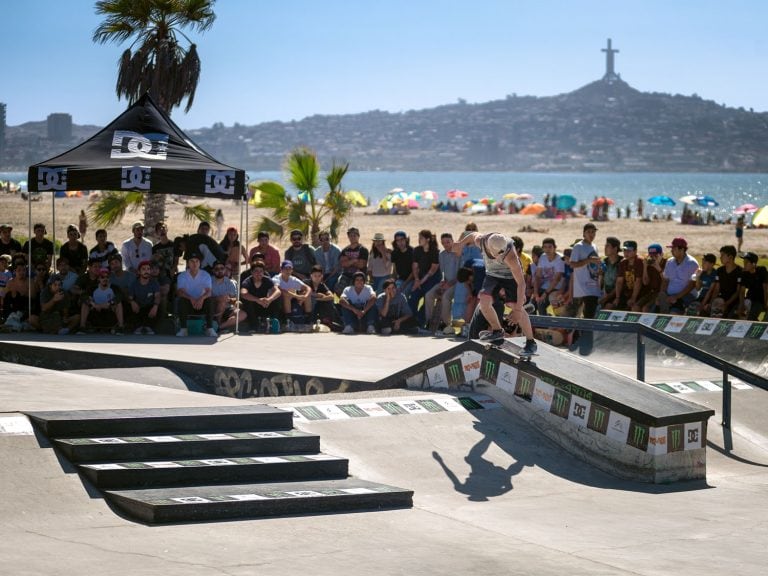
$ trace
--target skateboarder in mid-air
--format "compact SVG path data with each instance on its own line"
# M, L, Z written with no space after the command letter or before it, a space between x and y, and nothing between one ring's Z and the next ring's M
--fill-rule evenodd
M511 320L519 326L526 338L526 343L520 355L529 356L536 354L537 346L528 314L523 307L525 303L525 282L523 270L512 240L498 233L481 234L477 232L469 232L454 244L453 250L459 255L463 246L473 243L481 249L486 269L486 275L479 293L479 307L491 330L481 336L481 340L491 342L503 341L504 335L500 319L493 307L493 299L504 288L506 302L511 308Z

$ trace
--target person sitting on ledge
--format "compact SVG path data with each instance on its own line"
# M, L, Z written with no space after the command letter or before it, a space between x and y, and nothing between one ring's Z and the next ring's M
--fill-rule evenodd
M138 277L129 287L126 294L128 316L132 319L130 323L135 327L134 334L154 334L156 323L159 317L160 307L162 295L159 282L151 274L151 263L148 259L138 264Z
M376 300L376 307L378 315L377 325L381 335L389 335L394 333L413 334L418 333L418 326L404 293L398 291L395 279L388 279L383 282L383 290Z
M251 330L259 330L265 319L280 317L280 291L271 278L266 275L266 267L264 261L258 260L251 267L250 276L241 283L240 296L248 318Z
M310 318L312 311L312 300L311 296L312 290L306 283L294 275L294 266L291 260L284 260L281 264L281 269L280 274L274 276L273 281L280 291L282 296L283 311L283 315L286 320L293 315L294 305L303 311L306 316Z
M239 319L236 313L236 306L239 291L236 282L231 278L227 277L225 273L226 267L224 262L216 262L213 268L212 289L213 311L213 315L218 323L219 332L235 328L237 322L241 323L247 318L247 314L241 309L237 308L237 314L239 314Z
M372 287L366 283L366 274L360 271L353 274L352 285L346 287L341 295L340 302L344 326L343 334L353 334L358 330L362 329L362 325L367 325L366 333L375 334L376 315L373 309L376 302L376 295Z
M85 299L81 305L80 322L80 333L84 333L88 325L97 330L109 330L114 334L124 334L124 318L120 290L110 285L110 274L108 270L100 267L100 262L93 265L98 267L98 284L93 290L85 294Z
M187 254L187 270L178 275L176 293L177 297L180 328L176 335L180 337L188 336L187 320L189 315L204 314L206 323L205 335L209 337L218 337L212 326L212 311L211 300L212 280L209 274L201 268L201 254L194 252Z

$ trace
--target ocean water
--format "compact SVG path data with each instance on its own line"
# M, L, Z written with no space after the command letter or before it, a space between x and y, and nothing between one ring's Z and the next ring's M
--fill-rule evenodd
M716 217L722 219L730 216L735 208L747 203L763 206L768 204L768 174L676 173L525 173L503 172L359 172L349 171L344 182L345 189L359 190L375 204L394 188L403 188L406 192L430 190L437 192L440 199L444 199L447 190L458 189L468 192L470 200L478 200L487 196L499 200L505 193L530 193L540 203L546 194L559 196L565 194L575 196L578 204L585 203L588 207L595 197L605 196L613 199L617 206L630 209L635 214L638 199L644 199L646 215L672 213L674 218L682 213L683 205L679 201L675 207L655 207L648 204L646 199L658 195L666 195L676 200L686 195L701 194L712 196L721 205L711 209ZM274 180L286 185L285 176L280 172L256 172L248 171L249 180ZM26 179L26 172L0 173L0 180L22 181Z
M432 190L438 193L440 199L444 199L447 190L458 189L468 192L470 201L488 197L498 200L506 193L530 193L538 203L546 196L569 194L577 198L577 208L582 202L590 206L595 197L607 196L623 209L629 206L634 216L638 199L643 198L646 214L671 212L673 216L680 216L684 205L678 201L675 207L655 207L647 203L648 198L659 195L666 195L676 200L687 195L699 194L713 196L721 205L711 209L717 218L729 217L735 208L747 203L763 206L768 204L768 174L671 173L525 173L501 172L351 172L344 179L344 189L357 189L373 202L377 202L394 188L403 188L406 192ZM248 172L251 180L271 179L285 184L285 177L280 172Z

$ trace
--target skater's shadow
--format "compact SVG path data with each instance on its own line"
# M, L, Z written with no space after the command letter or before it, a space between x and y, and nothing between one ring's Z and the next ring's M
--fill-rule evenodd
M482 502L504 494L513 489L512 477L519 473L527 466L533 465L532 463L519 459L505 468L498 465L484 457L486 452L493 442L490 434L483 434L479 441L472 447L464 459L470 467L470 471L467 477L463 481L448 467L439 453L433 450L432 456L440 465L446 475L452 482L456 491L467 495L468 500ZM476 422L474 427L482 432L482 423Z

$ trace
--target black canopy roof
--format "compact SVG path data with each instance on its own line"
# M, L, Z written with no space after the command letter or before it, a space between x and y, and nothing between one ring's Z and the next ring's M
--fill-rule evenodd
M201 149L145 94L134 104L102 130L85 142L60 155L30 167L28 173L28 190L34 191L98 190L139 191L151 193L228 198L242 198L245 194L245 172L219 162Z

